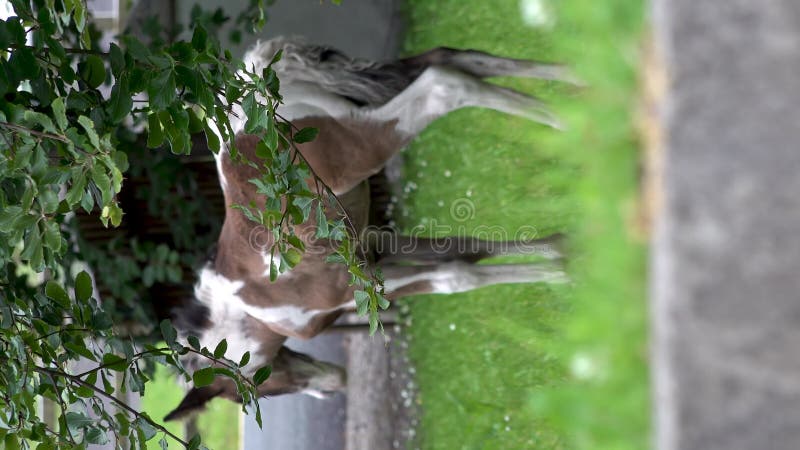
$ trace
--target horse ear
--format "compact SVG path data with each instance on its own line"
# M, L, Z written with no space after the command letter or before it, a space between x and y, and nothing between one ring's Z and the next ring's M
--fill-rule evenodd
M164 421L179 420L203 409L208 401L221 394L222 390L216 387L208 386L198 388L192 388L176 408L164 417Z

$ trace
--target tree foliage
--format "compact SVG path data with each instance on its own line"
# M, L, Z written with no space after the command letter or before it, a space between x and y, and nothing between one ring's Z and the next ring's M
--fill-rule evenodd
M298 130L276 118L276 109L280 104L279 81L271 66L256 74L222 48L198 13L188 40L153 40L148 45L126 33L108 48L100 48L91 30L87 8L83 0L11 0L16 15L0 22L0 276L0 439L7 448L82 448L115 436L118 446L127 440L133 448L143 448L144 442L157 437L165 447L168 431L120 399L118 390L144 393L153 363L174 366L185 379L204 386L217 375L235 379L246 408L249 403L261 422L257 404L253 401L256 385L268 377L268 367L256 371L255 381L241 375L246 362L225 359L226 343L220 343L213 351L177 341L177 333L167 320L158 326L165 345L138 344L115 329L115 313L98 302L92 278L84 271L74 274L68 266L80 240L68 232L69 218L80 209L114 228L123 221L120 195L138 142L130 129L146 128L146 146L184 156L192 151L192 133L203 133L211 150L217 152L226 145L235 161L257 167L262 177L251 180L268 200L265 205L236 205L248 218L265 226L274 236L272 277L298 263L305 248L292 229L326 208L338 207L337 200L307 165L294 145L315 138L315 129ZM378 279L363 268L345 216L319 221L317 236L340 242L330 261L347 265L358 290L359 311L370 313L373 332L378 326L377 309L386 306ZM137 266L137 251L125 265L134 278L155 281L175 278L178 258L171 249L122 242L146 256L148 263ZM257 160L247 160L231 145L233 130L229 118L235 104L244 109L245 132L260 136ZM189 353L201 354L209 363L192 374L183 369L179 357ZM263 1L255 0L242 19L256 28L265 20ZM42 398L59 405L57 425L52 427L39 413ZM121 270L98 270L106 285L124 286ZM81 359L93 362L93 368L79 372L73 362ZM200 439L177 440L188 448L201 448ZM31 282L34 272L42 282Z

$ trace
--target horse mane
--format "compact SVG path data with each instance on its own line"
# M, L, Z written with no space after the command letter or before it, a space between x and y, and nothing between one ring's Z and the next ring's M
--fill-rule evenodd
M267 66L277 52L283 50L282 59L272 66L282 83L297 81L313 83L328 91L347 98L359 106L378 106L386 103L409 85L419 73L405 65L394 63L375 62L357 58L352 58L331 47L308 44L303 38L282 36L266 41L259 41L244 57L245 66L258 73Z

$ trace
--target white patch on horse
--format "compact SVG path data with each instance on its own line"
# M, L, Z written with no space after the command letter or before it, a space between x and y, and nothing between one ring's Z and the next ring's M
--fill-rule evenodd
M239 359L246 349L252 352L259 347L258 341L251 340L244 334L241 325L245 315L249 315L267 325L273 324L293 329L300 329L304 327L317 315L332 312L350 305L349 302L339 307L328 310L321 310L309 309L291 305L261 307L247 303L238 295L238 291L245 285L242 280L232 281L208 268L204 268L201 272L199 285L195 289L197 298L210 308L210 318L215 324L210 330L205 332L201 341L202 345L212 348L223 338L227 338L230 349L237 348ZM252 367L258 367L255 363Z
M293 81L281 86L281 94L283 98L283 104L278 108L277 113L288 121L314 116L321 117L343 118L349 116L356 107L351 102L312 83L300 81Z
M259 353L261 342L247 335L243 325L246 314L241 306L243 302L237 293L244 285L244 281L232 281L207 267L201 270L198 284L195 288L195 295L198 300L209 308L209 318L213 324L198 337L201 345L213 350L222 339L226 339L228 347L225 357L238 362L246 351L251 351L251 361L247 367L252 369L260 367L268 361Z
M562 124L548 111L540 101L511 90L483 82L469 75L450 68L431 66L404 90L382 106L374 109L366 109L359 113L362 119L383 122L397 121L396 130L410 136L415 136L428 126L433 120L459 108L470 106L483 107L527 118L557 128L562 128Z
M432 293L448 294L465 290L473 289L478 281L474 275L470 273L469 267L462 263L455 262L451 263L442 264L435 269L417 274L411 275L405 277L391 278L386 279L384 285L386 292L392 292L402 287L416 282L425 281L429 282L432 287Z
M342 305L334 308L321 310L305 308L293 305L286 305L267 307L259 307L245 303L244 302L243 307L246 313L266 324L274 324L286 328L294 330L299 330L307 326L312 319L321 314L325 314L334 312L338 310L350 307L352 302L349 301Z
M330 372L314 376L309 381L309 385L300 392L318 399L324 399L330 397L331 393L341 390L342 386L346 384L339 373L334 372Z
M214 153L215 161L222 190L225 191L227 184L227 179L223 171L222 164L222 159L224 155L227 150L227 145L221 133L214 122L215 121L208 121L207 123L209 127L216 136L220 144L220 148L218 152Z
M474 265L460 262L443 263L431 270L405 277L387 278L384 285L386 291L391 292L415 282L426 281L431 284L432 293L447 294L472 290L483 286L510 283L528 283L537 282L564 283L570 280L559 266L550 264L487 265Z

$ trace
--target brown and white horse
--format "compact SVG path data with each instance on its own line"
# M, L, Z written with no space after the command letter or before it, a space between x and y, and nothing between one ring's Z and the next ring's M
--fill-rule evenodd
M435 119L459 108L471 106L489 108L530 119L559 129L559 121L538 101L521 93L484 82L486 76L512 76L573 81L562 66L492 56L483 52L438 48L417 56L384 63L355 60L329 48L307 45L297 40L279 38L256 45L245 57L246 65L258 74L280 48L285 53L274 67L282 84L283 103L277 111L298 127L317 127L320 131L317 140L299 146L299 150L320 178L338 195L358 229L366 228L370 199L366 178L381 170L386 162ZM272 364L272 375L259 389L260 396L299 392L315 395L341 390L346 383L343 369L289 350L283 345L287 337L312 338L331 324L342 312L354 308L354 287L348 284L350 277L344 265L325 263L326 252L306 252L299 264L270 283L269 241L254 245L253 236L260 230L239 211L228 208L214 258L200 271L194 302L175 312L175 322L183 336L196 335L204 346L212 348L223 338L229 343L227 357L238 361L245 351L252 353L249 368ZM385 290L389 299L420 293L454 293L499 283L562 282L567 278L556 262L507 265L474 265L483 258L500 254L529 252L551 259L560 258L555 237L523 242L495 242L459 237L446 247L432 240L385 234L375 240L377 262L385 278ZM249 180L259 176L254 168L233 162L224 150L216 157L226 204L264 203ZM234 383L219 377L211 386L192 389L167 419L181 418L217 395L240 402ZM241 133L242 122L232 115L237 149L254 161L256 137ZM295 231L299 237L314 235L302 229ZM314 226L313 221L299 228Z

